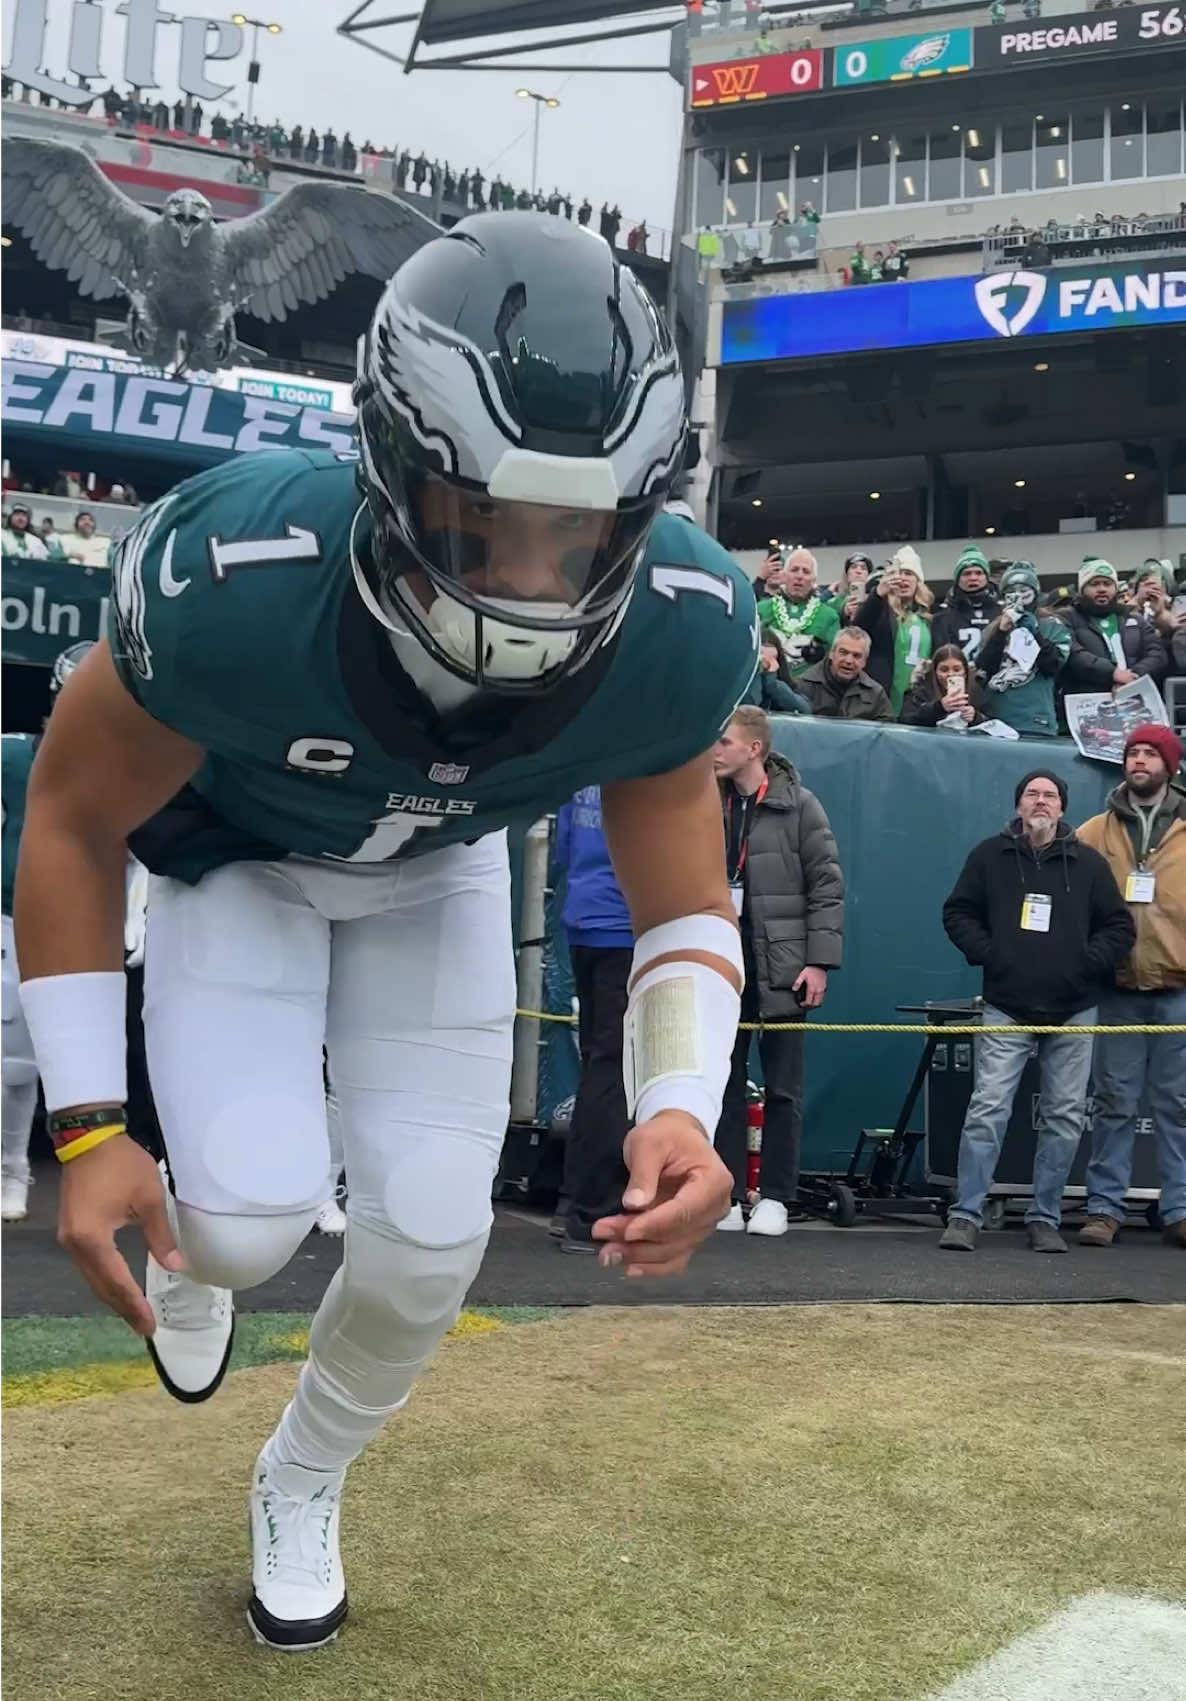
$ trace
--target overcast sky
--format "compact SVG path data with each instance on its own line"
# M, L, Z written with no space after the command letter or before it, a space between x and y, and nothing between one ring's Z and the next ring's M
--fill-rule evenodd
M578 201L587 193L595 206L617 200L628 222L644 216L652 227L670 228L678 152L681 93L669 75L415 71L406 77L398 66L335 34L335 26L354 9L350 0L257 0L251 14L283 25L283 34L260 38L261 77L255 104L256 118L351 133L356 143L409 147L461 167L479 165L487 177L497 172L526 187L530 179L532 103L515 98L516 87L526 84L561 100L561 106L541 113L540 182L545 194L554 184ZM668 37L660 34L596 47L570 48L548 56L524 51L527 61L667 64ZM71 7L67 0L50 0L45 65L51 73L63 71ZM103 67L113 81L121 81L125 20L115 12L115 0L101 0L104 14ZM158 29L157 72L165 98L176 98L178 32L172 27ZM232 0L223 9L206 0L173 0L175 14L229 17L239 6ZM214 80L245 78L248 52L239 60L208 67ZM385 45L406 46L412 28L379 32ZM374 15L413 10L415 0L396 6L379 0ZM232 99L245 105L246 87L241 81L222 108L230 117ZM7 60L13 5L6 5L5 54Z

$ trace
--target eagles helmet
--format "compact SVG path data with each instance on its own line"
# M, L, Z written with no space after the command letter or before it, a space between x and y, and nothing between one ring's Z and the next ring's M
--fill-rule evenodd
M614 630L625 609L647 536L683 466L686 436L683 382L671 333L649 296L604 240L578 225L545 214L502 212L470 216L413 255L390 280L359 349L358 404L360 475L371 520L370 556L354 554L354 573L367 606L395 632L408 632L453 675L484 689L522 694L547 690L578 669Z
M94 641L83 641L71 645L57 655L52 668L50 686L51 693L56 696L67 680L82 662L94 645Z

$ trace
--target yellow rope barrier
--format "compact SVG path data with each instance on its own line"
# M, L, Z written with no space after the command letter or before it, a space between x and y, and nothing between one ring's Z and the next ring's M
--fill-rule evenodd
M977 1036L1015 1032L1033 1034L1186 1034L1186 1024L1142 1025L1082 1025L1078 1024L1024 1025L1012 1029L979 1024L833 1023L800 1021L776 1023L739 1023L741 1031L769 1032L790 1031L833 1033L941 1034L945 1036ZM519 1009L515 1015L520 1018L575 1026L577 1018L572 1015Z

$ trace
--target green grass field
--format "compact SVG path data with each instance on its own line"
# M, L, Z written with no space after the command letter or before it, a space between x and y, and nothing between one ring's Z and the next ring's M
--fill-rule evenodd
M665 1308L467 1316L408 1406L351 1472L341 1525L352 1613L338 1644L313 1656L280 1656L257 1648L243 1623L249 1576L244 1497L250 1465L291 1389L306 1318L246 1318L238 1370L207 1406L183 1408L149 1385L86 1393L143 1373L118 1325L30 1320L5 1327L4 1701L722 1701L918 1701L1088 1591L1186 1598L1180 1507L1186 1442L1186 1309L1095 1307L1012 1309L819 1306L746 1310Z

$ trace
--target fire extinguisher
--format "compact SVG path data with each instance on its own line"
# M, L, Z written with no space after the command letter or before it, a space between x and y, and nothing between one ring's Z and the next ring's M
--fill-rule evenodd
M752 1081L747 1086L747 1163L746 1182L749 1199L753 1201L758 1191L761 1157L762 1136L764 1123L764 1093Z

